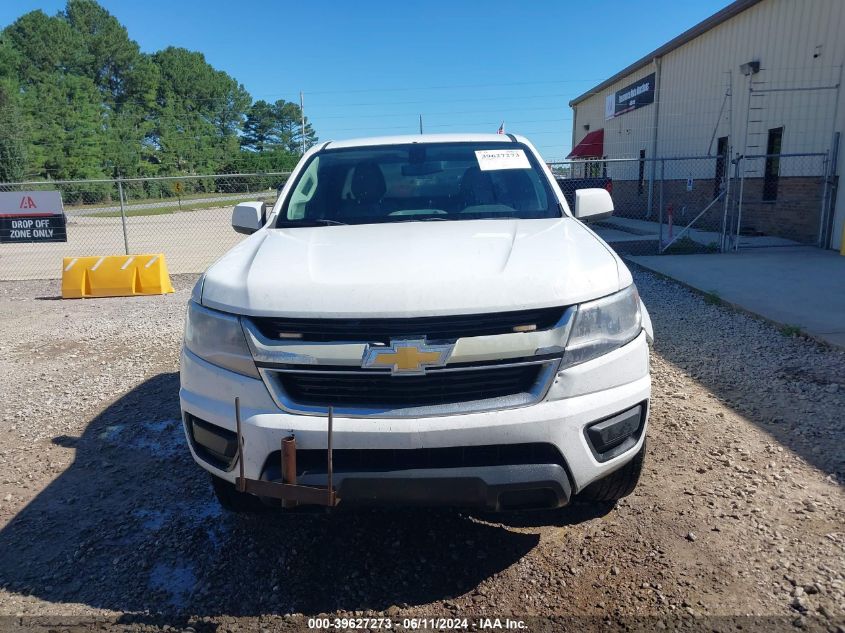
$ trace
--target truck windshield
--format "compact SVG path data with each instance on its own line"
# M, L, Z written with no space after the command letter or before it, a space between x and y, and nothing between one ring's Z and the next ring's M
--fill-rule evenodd
M282 208L276 224L277 228L339 224L355 224L439 220L502 219L508 218L533 219L561 217L561 212L547 179L530 150L522 144L484 143L415 143L413 144L330 149L315 154L300 173Z

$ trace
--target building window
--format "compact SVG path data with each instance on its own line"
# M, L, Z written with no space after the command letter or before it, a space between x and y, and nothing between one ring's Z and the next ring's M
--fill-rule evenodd
M644 190L643 184L644 182L645 153L644 148L639 151L638 181L638 195L642 195Z
M717 154L715 168L713 197L716 198L721 192L726 169L728 149L728 136L724 137L720 137L717 142Z
M783 127L769 129L768 136L764 175L762 200L767 201L773 201L777 200L779 175L779 156L781 152L782 145Z

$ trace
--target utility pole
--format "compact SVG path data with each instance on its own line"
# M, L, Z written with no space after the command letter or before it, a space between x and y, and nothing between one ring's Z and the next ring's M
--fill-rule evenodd
M422 134L423 134L423 125L422 116L420 113L419 118L419 133Z
M301 140L302 154L304 154L306 150L305 145L305 128L304 105L304 96L302 91L300 91L300 99L301 121Z

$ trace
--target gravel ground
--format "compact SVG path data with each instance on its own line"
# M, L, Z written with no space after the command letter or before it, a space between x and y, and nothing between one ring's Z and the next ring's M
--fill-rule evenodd
M654 388L646 472L635 493L613 507L576 505L558 512L487 516L447 511L347 511L238 517L218 509L205 474L191 462L178 421L178 355L184 310L194 276L174 276L176 295L73 301L57 301L58 281L0 282L0 398L4 433L0 436L0 616L0 625L52 621L119 622L137 630L158 629L165 620L203 631L302 628L310 615L388 615L396 621L408 616L523 617L535 630L592 625L647 630L683 623L706 630L769 630L798 627L845 632L845 425L845 354L799 338L788 338L766 323L712 304L676 284L642 271L634 273L659 337L652 357ZM554 615L557 621L531 619Z

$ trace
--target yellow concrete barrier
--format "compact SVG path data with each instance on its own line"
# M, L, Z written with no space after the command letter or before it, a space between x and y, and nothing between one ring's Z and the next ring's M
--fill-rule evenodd
M102 297L163 294L174 292L169 276L164 254L154 254L67 258L63 258L62 287L62 298Z

